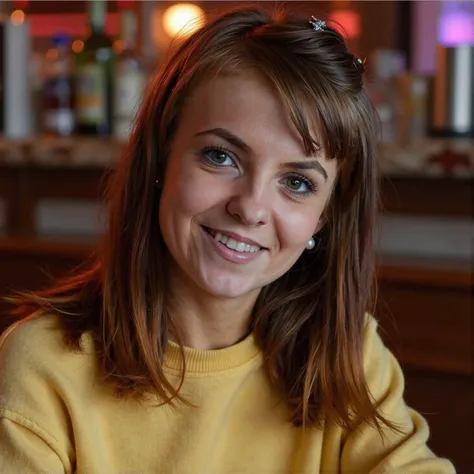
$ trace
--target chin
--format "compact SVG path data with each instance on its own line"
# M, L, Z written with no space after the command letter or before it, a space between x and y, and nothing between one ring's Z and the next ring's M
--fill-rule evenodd
M210 294L216 297L225 298L234 298L241 297L253 292L259 291L261 289L249 284L248 278L242 276L238 277L234 275L232 276L227 275L213 276L214 277L209 276L202 278L201 283L202 288L206 290Z

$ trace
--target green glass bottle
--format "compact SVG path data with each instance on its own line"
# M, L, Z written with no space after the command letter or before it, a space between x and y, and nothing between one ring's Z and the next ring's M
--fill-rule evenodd
M107 9L107 0L88 0L89 10L90 34L84 42L84 49L77 54L75 63L76 89L76 130L78 134L102 136L108 136L112 134L114 86L113 73L115 65L115 57L112 45L112 40L105 34L105 24Z

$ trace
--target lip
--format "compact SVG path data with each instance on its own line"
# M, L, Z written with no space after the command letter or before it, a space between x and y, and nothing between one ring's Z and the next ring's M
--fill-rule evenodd
M237 241L245 243L250 245L257 246L261 248L266 250L266 247L265 247L258 242L255 241L247 238L236 233L227 231L225 230L212 228L207 226L202 226L206 229L209 229L216 233L220 233L225 235L236 240Z
M204 238L208 240L214 252L215 252L221 257L226 260L234 263L241 264L249 263L255 260L262 255L266 251L262 248L255 252L239 252L235 250L229 248L221 242L217 242L213 236L201 225L201 230L204 236Z

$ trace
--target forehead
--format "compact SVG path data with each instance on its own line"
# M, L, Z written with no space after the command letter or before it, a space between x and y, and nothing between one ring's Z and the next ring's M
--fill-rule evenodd
M276 148L283 153L294 155L305 156L303 141L279 95L271 84L259 74L251 72L242 73L226 72L202 79L190 93L181 112L180 129L192 134L217 127L226 128L254 147L263 149ZM318 135L317 124L308 116L311 126L311 133L316 139Z

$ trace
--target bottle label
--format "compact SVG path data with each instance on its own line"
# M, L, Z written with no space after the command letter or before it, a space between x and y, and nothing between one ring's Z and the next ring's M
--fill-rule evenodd
M57 109L55 110L49 110L44 113L44 126L46 131L53 133L60 136L68 136L72 134L74 127L74 117L71 109Z
M114 108L115 110L115 135L121 138L125 138L128 136L133 119L140 105L145 85L145 75L140 71L135 70L123 71L118 75L116 83Z
M71 103L72 99L72 94L71 79L68 77L59 77L55 78L52 78L45 80L44 87L44 92L46 100L56 100L59 102L64 102Z
M77 74L77 91L76 104L77 118L79 122L91 125L99 125L106 121L106 73L102 64L88 64L81 67Z
M44 122L43 126L46 132L48 132L63 136L66 136L72 133L74 126L73 101L72 79L66 76L64 77L55 77L46 79L44 85L43 108L43 118Z
M121 73L118 77L116 83L116 95L115 108L117 116L133 116L136 112L139 106L139 104L144 88L144 75L139 71L121 71Z

